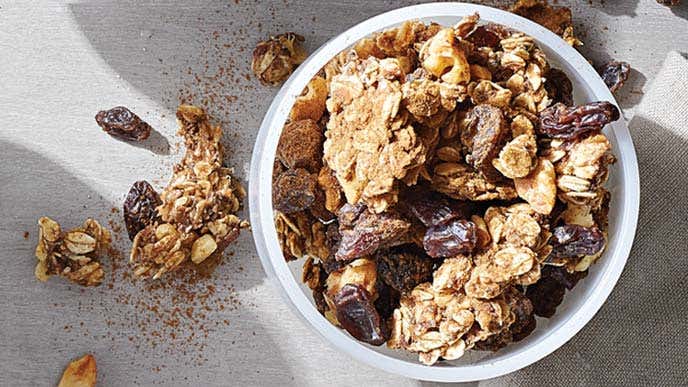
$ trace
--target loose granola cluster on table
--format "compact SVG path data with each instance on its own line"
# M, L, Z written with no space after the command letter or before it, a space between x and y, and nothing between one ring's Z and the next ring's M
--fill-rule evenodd
M567 289L571 289L586 273L605 248L609 194L603 187L614 159L608 139L600 132L605 125L620 118L618 108L606 101L573 106L572 84L564 72L551 67L532 37L496 24L480 24L478 15L471 15L452 28L412 21L362 40L330 61L297 98L281 137L273 170L273 196L276 228L286 260L305 258L303 280L312 290L315 303L324 316L362 342L415 352L424 364L460 358L467 349L497 350L530 334L536 327L536 316L551 317Z

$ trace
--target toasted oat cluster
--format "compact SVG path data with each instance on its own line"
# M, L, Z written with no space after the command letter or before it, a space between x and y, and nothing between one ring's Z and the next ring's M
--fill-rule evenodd
M255 48L252 55L252 69L256 77L265 85L276 85L286 80L296 67L306 59L307 55L306 51L302 48L303 36L291 32L270 37L268 40L259 42Z
M38 220L39 230L39 239L35 253L38 260L35 270L36 277L41 281L46 281L51 275L60 275L75 283L84 286L99 286L104 278L104 271L100 261L101 256L105 253L111 242L110 232L93 219L87 219L82 226L65 232L57 222L47 217L42 217Z
M425 365L459 358L469 349L494 351L528 336L536 327L536 316L551 317L567 291L583 278L605 249L609 195L604 187L614 155L601 129L619 118L618 108L606 101L574 106L571 82L563 71L552 68L532 37L496 24L483 23L473 14L452 27L411 22L364 39L330 61L298 97L280 138L273 173L273 198L276 228L286 260L304 259L303 280L312 291L318 311L360 341L414 352Z
M236 239L241 228L248 227L248 223L237 217L236 213L241 207L245 192L243 188L232 176L232 170L223 166L224 148L220 142L222 131L220 127L211 125L205 112L200 108L188 105L181 105L176 113L180 125L179 134L184 138L186 152L180 163L175 166L173 176L158 198L152 197L156 193L142 185L133 187L134 195L130 195L125 203L125 214L139 215L125 217L128 230L136 230L139 223L143 227L134 236L130 259L134 266L134 272L137 276L158 278L165 273L177 269L183 263L189 261L198 264L212 256L222 253L229 244ZM158 200L160 204L153 210L140 211ZM156 217L153 219L139 219L142 214ZM138 210L128 212L128 206Z

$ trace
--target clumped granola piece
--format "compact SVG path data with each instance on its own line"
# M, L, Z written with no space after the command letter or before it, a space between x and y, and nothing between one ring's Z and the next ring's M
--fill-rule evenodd
M59 275L82 286L99 286L104 278L104 271L100 261L101 256L105 253L111 242L110 232L96 221L90 218L85 221L83 226L64 232L57 222L47 217L41 217L38 222L39 228L38 243L35 252L38 262L35 269L35 276L41 281L46 281L52 275Z
M502 148L497 158L492 160L492 164L501 174L510 179L514 179L526 177L537 165L537 156L536 158L537 146L535 136L527 134L521 134L510 141Z
M398 251L394 250L383 252L377 254L377 266L378 274L385 283L402 294L410 291L416 286L421 283L430 281L432 277L434 263L429 257L414 251L408 251L404 249Z
M302 211L311 207L316 199L316 177L303 168L294 168L286 171L279 175L273 185L273 200L275 209L286 214Z
M484 201L493 200L513 200L518 196L516 191L511 183L505 183L493 184L486 180L484 176L476 171L468 165L456 163L443 163L437 165L434 170L434 175L432 179L432 185L434 189L452 198L459 200Z
M465 53L456 40L454 28L444 28L439 31L421 47L419 56L422 63L423 68L431 74L445 82L452 84L466 84L470 79L470 68Z
M610 61L603 66L598 70L602 79L609 88L612 93L614 93L623 87L629 76L631 71L631 67L628 63L619 61Z
M240 209L245 193L243 188L232 176L232 170L223 166L224 149L220 141L222 131L219 126L212 126L206 113L200 108L188 105L181 105L177 111L177 118L180 125L179 133L184 139L186 151L180 163L174 167L174 173L168 185L163 190L160 196L162 203L157 209L160 218L140 231L134 239L130 259L134 266L134 272L137 276L158 278L167 272L175 270L184 262L191 261L197 264L212 256L221 255L228 245L237 238L240 229L248 227L248 223L240 219L235 215Z
M305 257L311 257L316 258L325 263L331 254L332 247L328 243L325 226L307 212L303 211L290 214L286 214L276 211L275 218L275 224L280 244L285 260L289 261Z
M349 203L355 204L361 201L375 212L382 212L397 201L398 187L400 181L408 185L416 183L419 168L425 163L428 149L421 136L409 122L407 113L400 109L402 97L401 85L404 75L397 59L379 59L372 57L365 60L355 60L347 63L340 74L334 77L330 86L330 97L327 102L330 118L327 124L326 139L324 146L324 159L335 174Z
M128 193L123 204L123 214L128 235L130 240L133 240L137 233L150 224L158 217L156 207L162 203L160 199L159 195L147 181L143 180L134 183Z
M497 351L512 342L516 342L521 340L528 336L536 328L536 322L532 303L525 295L514 287L509 287L504 293L506 302L514 317L513 323L498 333L475 343L475 348L481 350Z
M73 361L66 367L58 385L58 387L95 387L97 379L97 368L96 361L93 355L89 354Z
M308 119L297 121L293 121L287 124L284 128L278 144L277 155L280 161L288 168L304 168L314 173L318 172L322 163L322 144L324 139L322 131L315 121Z
M397 211L391 210L378 214L371 212L364 206L354 206L347 204L340 209L339 217L339 231L341 235L341 240L336 255L336 259L345 261L372 254L382 248L403 244L409 241L408 233L411 229L411 223L402 217Z
M514 179L515 186L516 190L520 197L528 202L535 211L544 215L550 214L555 205L557 194L556 177L555 168L549 160L545 159L539 159L534 169L526 177Z
M322 76L315 76L307 85L302 95L297 97L290 112L289 118L291 122L309 119L315 121L320 120L326 109L326 103L328 92L328 83Z
M150 135L152 129L150 125L141 119L127 108L123 106L118 106L111 109L98 112L95 118L98 125L107 133L114 137L129 141L141 141L147 139Z
M553 6L549 5L547 0L517 0L510 10L512 12L529 19L545 27L558 35L562 36L566 42L572 46L577 46L583 44L573 34L572 12L570 8L562 6Z
M595 202L605 192L601 187L608 179L608 166L616 161L611 151L611 145L606 137L602 134L595 134L571 145L562 159L555 164L557 176L557 186L559 190L559 197L562 201L577 204L585 204Z
M296 67L306 59L307 54L302 45L304 38L300 35L290 32L275 36L271 36L269 40L259 42L253 51L252 60L252 69L257 78L265 85L276 85L286 80Z

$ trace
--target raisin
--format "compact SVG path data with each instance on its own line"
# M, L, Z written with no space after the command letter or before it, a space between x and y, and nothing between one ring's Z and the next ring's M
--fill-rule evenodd
M343 328L356 339L370 344L378 346L384 343L389 336L388 330L374 306L369 293L361 285L347 284L334 296L334 301L337 319Z
M419 284L425 282L431 281L432 277L434 262L423 254L418 254L408 251L389 251L387 252L379 253L377 257L377 269L379 278L385 283L397 291L403 293L409 292Z
M118 106L109 110L98 112L95 118L96 122L105 132L114 137L130 141L142 141L149 137L152 130L151 126L136 115L127 108L122 106Z
M426 231L423 241L423 245L428 255L434 258L447 257L455 256L461 254L469 254L474 250L477 243L477 238L476 227L474 223L466 220L455 219L449 222L430 227Z
M273 203L276 209L286 214L297 212L309 208L315 200L316 182L316 178L306 170L301 168L288 170L279 175L273 186Z
M603 81L613 93L620 89L628 79L631 69L630 65L628 63L619 61L610 61L598 70Z
M606 241L603 233L596 226L590 227L584 227L579 225L569 224L557 227L553 229L552 243L553 249L549 256L556 258L573 258L596 254L602 250Z
M412 224L405 219L396 210L391 210L378 214L371 213L365 206L345 204L341 209L338 217L341 240L335 256L337 260L348 261L366 255L374 254L378 249L402 244L408 242L410 238L409 233Z
M323 132L314 120L307 119L289 123L285 126L280 138L277 149L277 156L284 165L289 168L304 168L313 173L319 172L322 162L322 146L324 139Z
M565 292L565 287L555 279L551 277L543 276L539 281L527 287L526 295L533 304L534 312L537 316L545 317L548 318L554 315L556 308L562 303Z
M550 265L545 265L541 270L541 277L551 277L557 281L568 290L572 290L578 282L587 276L588 271L576 272L571 273L563 267L554 266Z
M606 125L620 118L620 113L617 107L611 103L606 101L602 102L595 102L584 105L572 107L567 107L561 103L556 104L542 111L539 118L538 133L546 137L564 139L576 139L586 134L599 132Z
M404 211L415 217L427 227L445 223L453 219L465 219L469 217L471 213L472 205L468 202L451 200L436 192L421 188L417 188L408 191L403 197L401 206Z
M490 105L482 104L473 108L469 116L470 123L468 129L461 134L461 141L470 151L465 160L483 174L486 179L491 182L498 182L504 178L502 176L492 164L492 160L497 157L499 152L506 141L506 137L508 133L508 127L503 115L501 109Z
M566 74L566 73L561 70L554 68L552 68L545 73L546 81L544 85L549 97L556 103L562 103L567 106L573 106L573 88L572 83Z
M162 204L159 195L148 182L142 180L134 183L128 193L123 204L123 211L124 219L129 238L132 242L136 234L154 221L158 216L156 207Z

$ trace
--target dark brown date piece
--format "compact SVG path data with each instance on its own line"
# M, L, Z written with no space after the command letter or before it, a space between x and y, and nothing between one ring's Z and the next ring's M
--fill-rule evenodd
M603 102L595 102L584 105L572 107L566 107L564 104L558 103L540 113L540 120L537 130L538 134L551 138L566 139L576 139L584 135L601 131L604 126L619 119L620 113L617 107L611 103L605 101Z
M460 254L470 254L475 248L477 241L476 227L474 223L466 220L455 219L449 222L430 227L426 231L423 241L423 245L425 250L428 255L434 258L451 257Z
M535 315L548 318L552 316L556 312L556 308L560 305L563 300L566 289L571 290L579 281L587 276L587 271L583 272L570 273L563 267L546 265L542 268L540 280L527 288L526 295L533 305Z
M126 227L130 241L133 240L137 233L150 224L158 217L156 207L162 204L159 195L148 182L142 180L134 183L128 193L123 204L123 214Z
M544 85L549 97L556 103L562 103L567 106L573 106L573 87L572 83L566 74L566 73L561 70L554 68L552 68L544 74L546 81Z
M506 137L508 133L508 126L500 108L485 104L474 107L469 115L470 123L467 130L461 134L461 140L464 146L469 149L470 153L466 156L466 161L482 173L487 180L491 182L498 182L504 178L492 164L492 160L497 157L499 152L506 141Z
M555 258L574 258L596 254L604 248L606 240L603 233L596 226L590 227L584 227L579 225L567 224L553 229L552 242L553 249L550 255Z
M377 265L377 270L379 278L392 288L401 293L409 292L419 284L425 282L431 281L432 277L434 262L423 254L417 254L413 252L401 251L389 251L378 254Z
M598 70L602 79L611 92L615 92L622 88L626 81L627 81L631 71L631 68L629 64L625 62L616 61L612 61L607 63Z
M95 118L96 122L105 132L114 137L129 141L142 141L149 137L152 130L151 126L136 115L127 108L122 106L118 106L109 110L98 112Z
M337 319L343 328L356 339L377 346L381 345L389 338L389 333L381 319L379 314L375 308L368 292L362 287L358 285L347 284L335 295L334 300L336 315Z
M453 219L467 219L471 214L472 205L468 202L450 200L443 195L436 192L421 188L410 190L402 196L400 205L403 209L404 213L416 218L427 227L445 223Z
M297 168L286 171L279 175L273 185L273 203L276 209L286 214L288 214L304 210L310 207L314 202L316 198L316 177L303 168Z
M335 255L337 260L348 261L366 255L372 255L379 249L399 245L409 241L408 233L411 227L411 223L405 219L396 210L389 210L379 214L370 213L365 206L345 204L340 210L339 217L339 230L341 238L338 249Z

